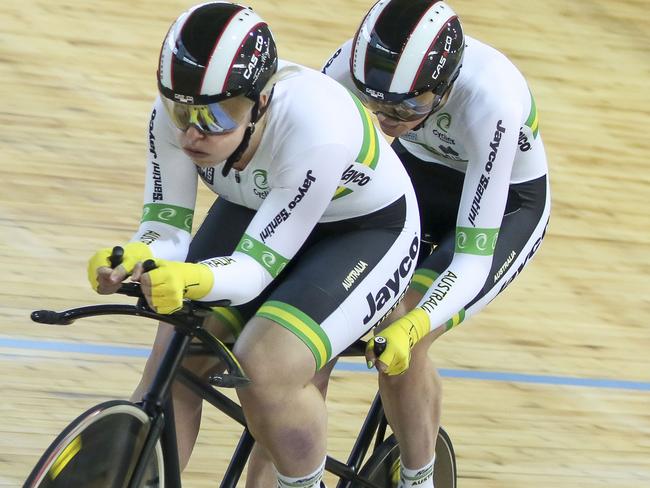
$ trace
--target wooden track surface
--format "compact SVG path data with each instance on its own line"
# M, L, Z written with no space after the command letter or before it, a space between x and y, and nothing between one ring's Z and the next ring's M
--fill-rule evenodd
M453 1L468 33L501 49L522 69L536 97L551 168L553 210L547 236L532 266L484 312L437 342L431 353L440 367L484 376L446 379L443 421L456 445L461 488L650 487L650 293L649 144L650 116L650 25L647 0L512 2ZM97 248L125 241L138 224L148 111L156 92L155 71L159 45L170 23L190 2L183 1L65 0L3 0L0 5L0 393L0 487L18 487L47 444L78 413L101 400L130 395L145 361L134 354L43 351L46 344L94 344L143 348L151 344L154 327L137 320L92 320L66 328L44 328L29 322L29 311L39 308L60 308L109 300L92 294L85 281L85 261ZM250 3L271 24L282 56L317 68L353 32L371 0L255 1ZM343 457L377 384L372 373L336 371L330 397L330 451ZM236 435L222 415L208 411L195 455L185 475L186 487L214 486ZM589 387L554 383L548 376L613 381ZM505 381L485 379L487 372L505 372ZM200 194L201 209L209 203L210 195Z

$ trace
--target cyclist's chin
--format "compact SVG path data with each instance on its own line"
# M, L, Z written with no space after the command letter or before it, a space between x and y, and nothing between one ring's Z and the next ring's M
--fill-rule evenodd
M227 159L227 155L221 154L222 151L217 152L219 153L209 152L195 151L188 148L183 148L183 150L187 156L189 156L193 163L199 167L204 168L216 166Z
M408 123L400 122L395 123L393 120L389 121L381 121L379 122L381 130L388 136L393 137L399 137L403 135L408 132L411 128Z

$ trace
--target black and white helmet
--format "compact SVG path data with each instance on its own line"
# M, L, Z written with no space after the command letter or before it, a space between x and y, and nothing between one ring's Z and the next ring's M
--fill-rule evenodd
M228 2L211 2L195 6L179 16L168 32L161 49L157 74L159 89L163 96L175 102L197 105L205 105L241 95L256 100L263 88L277 69L277 52L272 34L267 24L250 8Z
M256 123L264 112L260 107L260 95L277 70L278 62L276 46L268 25L250 8L227 2L211 2L196 6L180 15L170 28L161 47L157 77L161 100L171 120L178 129L184 131L194 127L204 134L213 135L227 134L236 130L248 120L242 141L223 165L222 173L225 177L232 167L241 157L248 145Z
M428 91L440 98L456 78L461 66L465 43L462 27L456 13L445 2L436 0L380 0L369 11L359 28L353 41L350 69L356 86L365 96L378 101L390 103L399 103L405 99L415 97Z

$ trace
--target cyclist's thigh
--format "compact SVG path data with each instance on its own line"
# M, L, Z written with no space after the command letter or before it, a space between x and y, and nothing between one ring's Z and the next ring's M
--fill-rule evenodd
M318 226L307 247L289 268L279 284L256 314L273 320L299 337L311 351L318 370L377 323L391 308L404 292L413 272L419 246L418 224L410 209L403 198L392 206L400 205L401 224L387 227L372 226L373 216L358 219L359 225L345 229L345 222Z

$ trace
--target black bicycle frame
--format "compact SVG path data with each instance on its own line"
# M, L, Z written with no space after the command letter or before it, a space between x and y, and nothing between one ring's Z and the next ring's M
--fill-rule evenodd
M181 488L179 460L171 395L171 385L176 378L209 403L243 426L243 431L219 488L234 488L239 480L254 445L254 440L247 427L241 406L181 365L183 358L193 350L200 354L214 354L226 363L229 373L218 378L220 383L231 386L240 385L247 380L239 368L232 360L226 346L202 329L202 322L206 312L205 306L191 302L186 305L183 312L165 316L153 312L140 296L137 305L98 305L76 308L61 312L45 310L32 312L32 320L41 323L63 325L71 324L76 319L102 315L135 315L158 320L173 326L175 330L151 385L141 403L141 407L151 420L151 425L140 456L130 481L129 488L136 488L142 480L148 462L154 453L156 442L160 439L164 460L165 488ZM387 423L378 392L372 403L346 463L328 456L325 465L326 470L341 478L336 488L348 488L353 484L369 488L382 488L357 475L375 437L375 449L384 439ZM365 343L359 340L344 352L343 356L362 356ZM130 296L139 296L132 286L125 287L121 292ZM193 338L200 339L201 345L192 343Z

